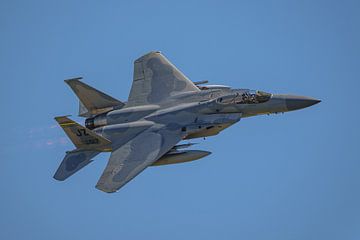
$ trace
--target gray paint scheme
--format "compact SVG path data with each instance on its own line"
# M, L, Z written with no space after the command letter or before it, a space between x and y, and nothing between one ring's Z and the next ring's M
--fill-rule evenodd
M80 150L78 151L74 151L66 153L66 155L60 165L54 176L55 180L63 181L93 161L91 159L100 153L99 151L84 150Z
M182 73L162 55L158 52L151 52L134 61L134 70L133 83L126 107L160 103L165 101L172 96L180 93L189 92L200 92L199 88L193 83Z
M79 80L83 79L80 77L78 78L68 79L64 81L68 84L79 99L79 116L87 117L111 110L117 107L120 108L124 106L124 103L84 83Z
M65 117L57 117L56 119L77 148L67 154L53 177L58 180L64 180L91 162L93 157L102 152L112 152L109 161L96 186L99 190L110 193L118 190L128 182L149 166L154 166L192 161L207 156L211 152L199 150L183 150L193 144L184 144L176 145L182 140L216 135L244 118L258 115L292 111L310 106L321 101L313 98L293 95L273 94L245 89L233 89L229 87L220 85L204 85L207 81L193 83L159 52L151 52L141 57L134 62L134 73L133 82L128 101L124 103L101 92L83 83L78 79L66 80L87 110L83 116L87 117L84 127Z

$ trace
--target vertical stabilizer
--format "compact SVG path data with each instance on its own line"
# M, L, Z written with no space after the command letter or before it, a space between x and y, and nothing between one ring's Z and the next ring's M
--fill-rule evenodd
M100 151L111 151L111 141L110 141L99 135L87 128L79 124L65 116L61 116L59 117L55 117L55 119L59 124L70 139L76 147L78 149L84 149Z

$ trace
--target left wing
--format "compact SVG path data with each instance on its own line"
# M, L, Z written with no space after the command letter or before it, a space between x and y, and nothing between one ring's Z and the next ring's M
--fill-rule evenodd
M152 104L159 104L174 95L187 92L198 92L201 90L178 69L164 56L159 52L151 52L139 58L134 63L134 69L133 82L129 96L127 106L136 106Z
M147 167L156 161L180 141L181 141L184 134L180 129L171 129L164 125L156 127L156 129L151 128L137 136L125 144L113 151L106 167L96 186L99 190L110 193L115 192L145 169Z

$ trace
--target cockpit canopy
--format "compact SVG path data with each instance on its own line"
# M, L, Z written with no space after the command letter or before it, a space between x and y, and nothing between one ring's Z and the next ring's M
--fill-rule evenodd
M253 104L262 103L267 101L271 98L271 94L261 91L245 91L241 92L238 92L228 95L220 97L215 101L220 104Z

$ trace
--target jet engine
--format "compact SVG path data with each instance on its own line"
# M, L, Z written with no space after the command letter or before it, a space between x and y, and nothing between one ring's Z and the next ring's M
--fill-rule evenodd
M86 128L90 129L91 130L99 127L104 126L107 124L107 120L106 113L102 114L101 114L94 117L88 118L85 120L85 124Z

